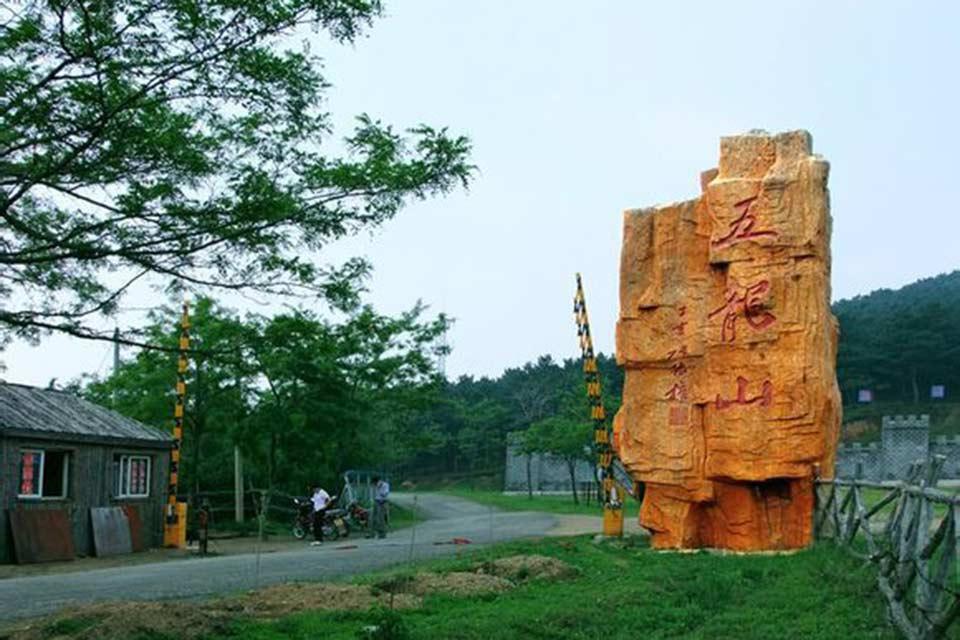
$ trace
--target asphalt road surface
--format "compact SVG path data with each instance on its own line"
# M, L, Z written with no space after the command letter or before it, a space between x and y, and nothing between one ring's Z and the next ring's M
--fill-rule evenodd
M47 575L0 580L0 619L8 620L50 613L69 605L112 600L155 600L173 598L198 598L230 593L277 583L314 580L319 581L371 571L422 559L450 555L463 548L546 534L557 524L556 516L535 512L502 512L462 499L436 494L405 495L395 493L392 500L407 507L415 505L421 520L413 527L398 531L381 540L367 540L354 536L344 541L329 542L319 548L306 546L301 550L261 554L258 568L255 554L200 558L55 575ZM455 537L470 544L453 544Z

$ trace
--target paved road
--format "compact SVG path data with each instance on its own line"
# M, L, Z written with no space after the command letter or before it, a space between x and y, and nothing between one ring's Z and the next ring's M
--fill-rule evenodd
M394 494L393 500L406 506L416 505L424 520L414 527L396 532L383 540L355 539L292 551L261 555L258 578L256 556L252 554L203 558L94 570L87 572L5 579L0 582L0 620L42 615L72 604L114 600L154 600L170 598L195 598L229 593L266 585L291 581L322 580L370 571L414 560L453 554L464 546L450 544L453 538L467 538L473 546L545 534L557 524L557 518L549 514L532 512L501 512L462 499L435 494L408 495Z

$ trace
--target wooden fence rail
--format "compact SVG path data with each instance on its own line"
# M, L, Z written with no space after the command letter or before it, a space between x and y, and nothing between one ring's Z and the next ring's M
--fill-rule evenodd
M944 462L942 455L911 467L906 481L888 484L841 479L818 481L817 506L814 525L815 535L820 539L832 539L878 567L878 586L886 601L891 622L910 640L934 640L942 637L960 614L960 585L957 578L957 522L960 497L934 489Z
M208 503L210 513L214 514L215 522L221 514L230 514L228 520L232 521L235 510L235 493L231 491L204 491L191 495L191 501L194 505L191 511L195 514L200 504ZM293 504L293 495L274 490L269 492L270 498L267 503L270 517L279 520L291 519L297 511ZM255 518L258 510L258 503L266 492L258 489L250 488L245 491L244 498L244 508L245 518Z

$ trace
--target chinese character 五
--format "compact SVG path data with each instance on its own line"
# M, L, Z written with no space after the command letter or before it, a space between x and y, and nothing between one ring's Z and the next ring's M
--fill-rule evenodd
M729 229L725 235L712 241L713 247L723 248L744 240L762 237L777 237L777 232L772 230L755 230L754 227L757 223L756 214L750 209L757 199L757 195L736 203L733 208L739 211L739 215L728 223Z

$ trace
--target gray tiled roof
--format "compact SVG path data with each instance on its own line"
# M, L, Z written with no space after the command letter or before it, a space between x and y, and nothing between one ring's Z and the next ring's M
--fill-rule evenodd
M64 439L113 439L147 441L158 444L172 441L172 436L161 430L146 425L64 391L45 389L16 384L0 383L0 432L34 432L40 435L62 434Z

